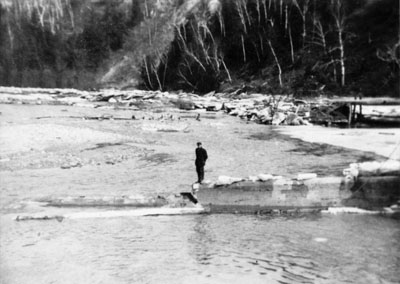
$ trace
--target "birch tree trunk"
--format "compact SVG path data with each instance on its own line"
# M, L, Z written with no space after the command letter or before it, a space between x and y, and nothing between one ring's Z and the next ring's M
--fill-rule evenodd
M342 37L343 33L341 29L339 29L338 32L339 42L340 56L341 74L341 85L342 87L345 86L345 63L344 48L343 39Z
M291 55L291 59L293 65L294 62L294 50L292 38L291 28L289 25L289 39L290 43Z
M281 67L279 63L278 59L272 45L270 40L268 40L268 44L274 57L276 64L278 68L278 74L279 84L281 88L282 86L282 72Z
M344 45L343 36L345 31L345 27L346 17L344 12L343 1L344 0L335 0L333 1L332 2L332 13L334 18L336 31L337 31L338 41L339 47L338 45L339 53L339 58L341 74L341 87L345 86L346 81L345 79L346 75L345 58L345 49Z
M307 32L306 27L306 18L309 7L309 1L311 0L304 0L303 5L301 8L297 0L293 0L293 4L295 5L299 12L302 19L302 31L303 29L302 36L302 44L304 48Z

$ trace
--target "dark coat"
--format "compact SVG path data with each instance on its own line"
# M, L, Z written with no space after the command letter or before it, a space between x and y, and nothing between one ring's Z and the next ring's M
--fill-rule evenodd
M202 167L204 166L206 161L208 158L207 151L203 148L196 148L195 152L196 154L196 158L195 163L196 167Z

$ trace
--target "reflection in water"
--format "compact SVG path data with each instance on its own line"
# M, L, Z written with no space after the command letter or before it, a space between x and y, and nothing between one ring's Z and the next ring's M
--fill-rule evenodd
M213 235L213 231L209 228L209 224L207 221L209 220L209 216L196 216L194 220L193 234L189 237L188 242L191 248L191 253L200 265L209 265L213 254L219 254L213 247L216 242L215 235Z
M1 230L1 283L195 283L395 283L399 283L400 221L373 216L331 216L311 215L294 218L271 218L266 216L221 214L217 215L169 216L131 218L67 220L63 222L8 222L2 217L2 223L8 230Z
M281 223L284 219L272 219L252 216L218 215L219 219L211 216L196 218L192 236L188 243L192 246L193 254L200 265L209 266L204 268L208 276L219 275L222 269L223 273L238 274L244 276L265 276L268 280L272 280L276 283L285 283L285 281L294 281L302 283L313 283L313 279L328 279L318 270L317 266L306 252L296 252L296 246L298 242L283 232L275 232L274 226ZM225 218L225 222L219 222L221 217ZM294 242L294 249L289 245Z

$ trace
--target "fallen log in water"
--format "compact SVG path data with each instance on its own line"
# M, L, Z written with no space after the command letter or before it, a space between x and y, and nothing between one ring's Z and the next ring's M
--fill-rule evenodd
M135 120L135 118L134 116L130 118L119 117L115 117L112 115L103 115L99 116L44 116L36 117L36 119L44 119L63 118L81 119L84 120L123 120Z
M80 196L76 197L72 196L57 198L50 198L47 200L41 200L46 202L46 206L59 207L159 207L166 206L168 202L167 198L160 196L155 197L133 196Z
M23 215L17 215L15 218L16 221L47 220L56 220L61 222L65 219L81 219L104 218L131 217L148 216L173 215L201 214L206 212L203 207L177 208L171 208L165 207L163 208L146 208L131 210L116 210L102 211L80 212L68 213L60 215L56 215L44 213L29 214Z

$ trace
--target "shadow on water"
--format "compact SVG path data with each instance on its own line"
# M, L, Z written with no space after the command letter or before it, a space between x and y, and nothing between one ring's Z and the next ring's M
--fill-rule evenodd
M104 142L106 143L97 143L95 147L88 148L84 149L88 151L91 150L95 150L103 148L115 146L120 146L125 144L122 142L110 143Z
M312 156L321 159L326 159L330 160L329 166L326 170L323 166L322 168L317 162L315 165L310 165L309 170L320 175L324 175L328 173L341 176L344 168L348 167L350 163L359 163L363 162L380 160L383 158L375 153L369 152L365 152L353 149L349 149L327 144L314 143L306 142L296 138L292 138L292 141L295 145L295 147L286 151L286 152L291 153L295 153L306 158Z
M378 155L371 152L364 152L356 150L352 150L341 147L336 146L327 144L314 143L306 142L296 138L292 138L292 142L293 141L297 147L286 152L292 152L301 154L306 155L322 156L333 155L357 155L357 162L371 161L376 160Z
M253 140L270 141L280 141L285 142L290 141L293 139L286 135L284 135L282 134L273 128L273 126L267 126L263 132L260 132L254 133L248 136L247 139Z
M265 131L251 134L245 138L250 139L264 141L275 147L273 144L281 145L282 159L288 159L291 161L285 165L288 172L291 173L296 174L301 171L317 173L319 175L342 175L343 169L348 167L349 163L381 160L384 158L372 152L366 152L327 144L307 142L297 138L293 138L287 135L282 134L272 128L265 127ZM282 154L287 152L287 155Z
M160 132L171 133L175 133L179 132L179 130L171 129L159 129L156 131Z
M284 136L279 134L275 132L261 132L253 134L252 134L247 138L249 139L256 140L260 140L267 141L280 140L284 139Z
M154 154L149 154L144 156L141 160L143 160L149 163L159 165L159 164L176 162L177 161L173 156L173 155L166 153L156 153Z
M352 149L348 149L341 147L327 144L315 143L307 142L297 138L293 138L286 135L281 134L273 129L269 129L269 131L252 134L247 137L247 139L259 140L266 141L276 141L289 142L294 144L295 148L285 151L287 152L296 153L304 155L312 155L320 157L330 155L354 155L358 156L356 161L361 162L377 160L379 156L374 153L370 152L365 152Z

